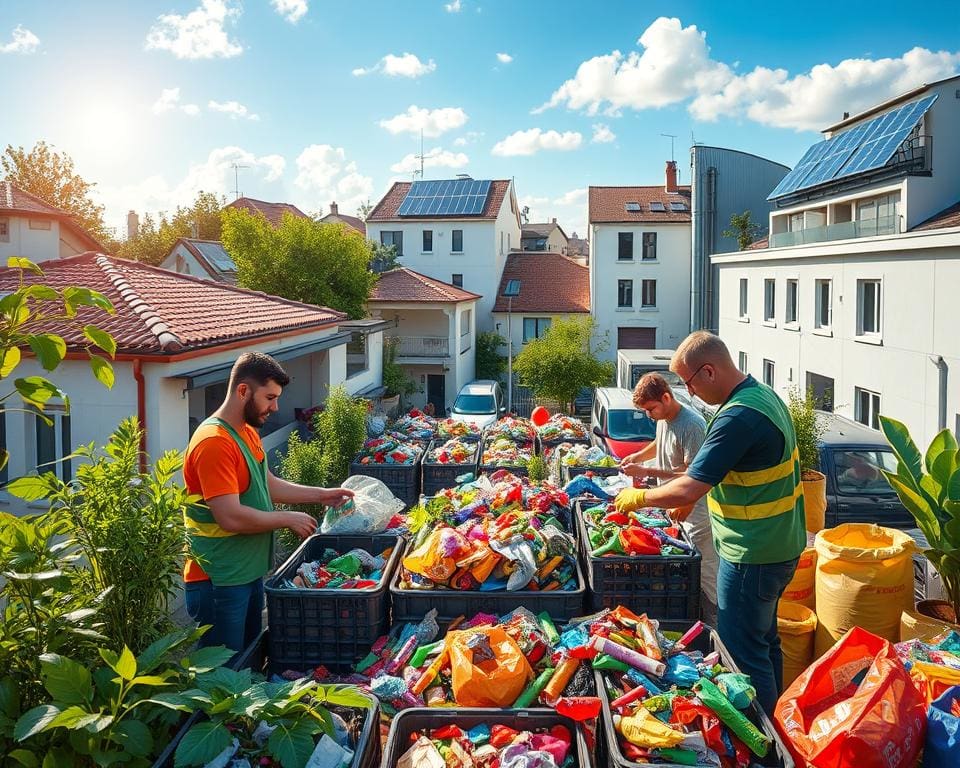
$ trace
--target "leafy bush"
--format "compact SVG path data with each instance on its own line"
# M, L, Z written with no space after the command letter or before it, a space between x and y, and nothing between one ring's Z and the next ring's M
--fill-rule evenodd
M320 441L316 439L302 440L298 432L294 431L288 437L287 452L281 456L279 470L281 477L293 483L316 487L323 487L325 479L323 451ZM276 532L276 544L275 561L278 565L286 560L303 540L287 528L282 528ZM303 504L295 505L297 509L312 515L319 523L324 513L324 505Z
M820 465L819 448L821 438L826 428L826 423L816 414L816 401L810 389L803 395L798 387L794 387L788 393L788 410L794 427L802 470L819 470Z
M500 354L499 349L507 344L507 340L499 334L493 331L485 331L477 334L475 365L475 374L477 379L488 379L502 382L507 368L507 357Z
M545 481L547 479L548 469L545 459L541 456L533 456L527 463L528 476L531 482L538 483Z
M322 451L320 476L324 487L337 487L349 476L349 464L362 447L366 439L367 400L351 397L342 385L332 388L325 403L324 410L314 416L314 429Z
M404 397L414 394L417 390L417 385L408 375L402 366L396 362L397 352L400 340L396 337L393 338L385 338L383 344L383 362L382 381L386 391L384 395L389 397L397 395Z

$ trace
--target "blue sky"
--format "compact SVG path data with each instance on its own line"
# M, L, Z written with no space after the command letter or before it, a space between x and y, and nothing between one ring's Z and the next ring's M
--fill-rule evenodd
M352 214L361 200L376 201L394 179L410 179L423 127L428 179L466 172L477 178L515 177L519 196L537 219L556 215L567 231L584 233L588 184L660 184L673 133L683 182L687 181L687 147L695 141L749 151L791 165L829 122L919 84L960 71L960 3L931 0L915 8L899 3L808 3L802 8L783 3L676 3L646 11L639 2L550 2L476 0L329 3L311 0L169 0L159 2L0 0L0 63L7 105L0 120L0 144L31 145L42 138L70 154L107 207L108 225L121 227L127 208L154 212L190 202L200 188L234 197L232 163L241 162L240 190L253 198L294 202L308 212L326 211L332 199Z

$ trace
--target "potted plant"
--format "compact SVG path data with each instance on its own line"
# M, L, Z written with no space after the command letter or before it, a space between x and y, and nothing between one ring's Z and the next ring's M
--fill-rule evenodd
M827 504L826 495L826 477L819 469L820 464L819 445L826 426L817 414L815 398L810 390L803 394L797 386L788 392L788 409L794 428L800 461L807 532L816 533L823 529Z
M950 431L945 429L936 435L923 456L903 423L881 415L881 427L898 460L897 472L882 471L904 505L913 515L929 546L923 553L933 564L940 576L948 597L948 601L924 600L916 607L922 614L956 625L960 610L960 453L957 441Z
M399 338L395 337L383 340L383 362L382 381L385 391L382 401L383 409L388 415L394 413L398 408L402 397L414 394L417 390L416 384L407 374L401 365L396 362Z

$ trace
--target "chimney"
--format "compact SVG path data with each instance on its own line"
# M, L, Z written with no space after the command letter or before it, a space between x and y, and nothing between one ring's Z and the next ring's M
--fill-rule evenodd
M845 120L849 119L850 115L851 114L847 111L845 111L844 113L843 111L843 115L842 119Z
M127 215L127 240L137 238L139 231L139 219L138 215L134 210L130 210Z
M677 175L677 166L676 161L671 160L666 162L665 179L665 189L667 193L674 193L678 192Z
M557 224L557 220L556 217L553 217L552 220L552 224L556 225Z
M338 215L338 206L336 202L335 201L330 204L330 215Z

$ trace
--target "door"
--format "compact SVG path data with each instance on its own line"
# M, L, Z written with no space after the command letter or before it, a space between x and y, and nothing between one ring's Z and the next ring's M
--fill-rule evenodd
M818 408L824 411L833 412L834 406L834 379L807 371L806 376L806 386L807 390L812 390L813 396Z
M617 335L617 349L652 349L656 348L656 328L640 327L619 327Z
M427 374L427 402L433 404L434 408L434 413L439 417L445 414L446 410L445 391L445 376L441 374Z

